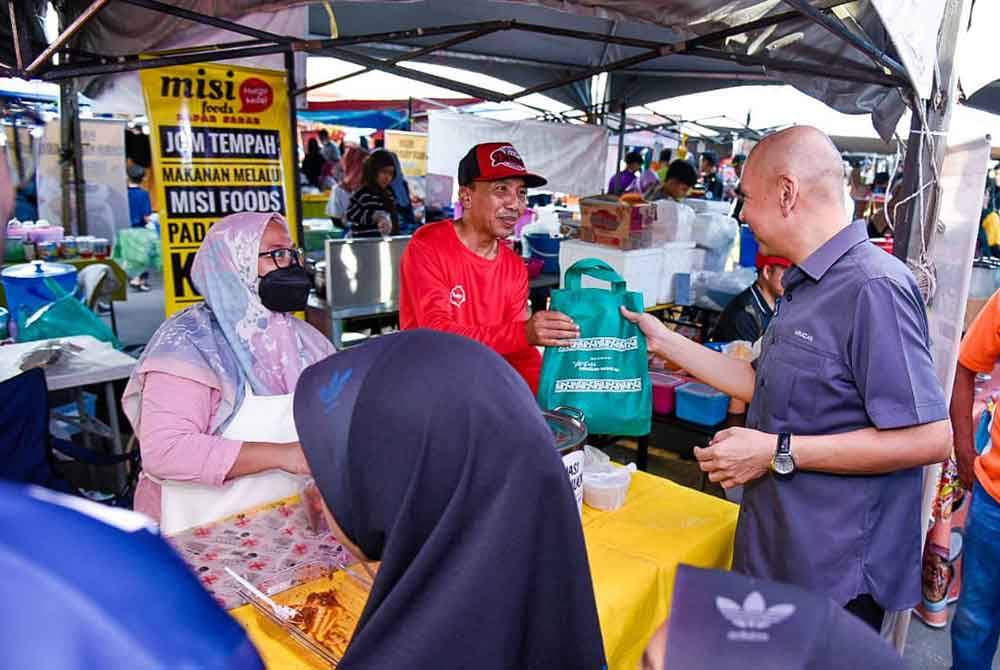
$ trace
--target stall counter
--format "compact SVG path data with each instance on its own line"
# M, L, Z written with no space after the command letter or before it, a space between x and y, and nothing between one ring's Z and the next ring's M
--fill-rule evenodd
M738 507L726 501L639 471L633 477L625 506L614 512L602 512L584 506L583 525L609 670L635 670L650 636L669 614L673 582L678 564L683 563L703 567L728 569L731 563ZM230 611L248 633L270 670L322 670L324 664L288 640L281 631L258 615L249 604Z

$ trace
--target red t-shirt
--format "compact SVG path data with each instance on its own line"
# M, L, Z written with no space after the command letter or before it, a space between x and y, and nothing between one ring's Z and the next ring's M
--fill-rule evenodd
M489 260L477 255L466 247L457 236L452 220L422 226L415 234L405 250L401 265L400 324L402 329L426 328L458 334L474 339L498 352L523 376L533 393L537 392L542 356L527 340L525 326L528 316L528 279L525 263L512 251L501 243L496 259Z

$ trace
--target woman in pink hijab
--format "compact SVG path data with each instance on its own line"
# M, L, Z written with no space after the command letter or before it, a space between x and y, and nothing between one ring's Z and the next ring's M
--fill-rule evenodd
M191 280L205 300L170 317L153 335L126 388L122 405L139 439L143 466L133 507L157 520L167 535L296 493L307 470L292 417L292 392L303 369L333 353L332 345L319 332L290 313L304 309L310 284L283 217L273 214L244 213L227 216L213 225L195 256Z
M361 186L363 174L363 166L368 153L358 145L352 144L347 144L341 161L343 170L343 177L333 188L326 207L326 212L336 227L346 227L346 213L350 203L351 197Z

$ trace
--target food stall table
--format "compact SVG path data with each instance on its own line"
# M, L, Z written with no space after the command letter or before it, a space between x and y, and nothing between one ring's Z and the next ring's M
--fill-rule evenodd
M603 512L584 506L583 526L602 632L610 670L632 670L637 666L644 648L652 634L669 613L674 577L679 563L711 568L728 568L731 562L738 507L728 502L638 471L634 475L626 503L620 510ZM242 624L270 670L319 670L326 666L283 636L270 622L258 615L250 604L232 609L231 614Z
M88 335L83 335L0 346L0 382L21 373L19 366L22 356L40 348L62 342L69 342L81 349L69 363L58 363L45 369L48 391L73 390L80 413L80 420L86 443L91 433L110 438L113 444L115 454L123 453L117 404L118 400L114 391L114 382L129 378L137 360ZM105 426L94 417L85 416L82 388L90 385L103 385L108 408L110 427Z

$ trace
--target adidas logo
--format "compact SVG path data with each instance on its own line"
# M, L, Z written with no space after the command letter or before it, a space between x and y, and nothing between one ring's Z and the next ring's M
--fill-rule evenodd
M770 639L769 634L764 631L790 617L797 610L794 604L779 604L768 607L764 598L758 591L752 591L745 599L742 605L728 598L720 596L716 596L716 607L723 617L739 630L730 630L726 637L731 641L766 642Z

